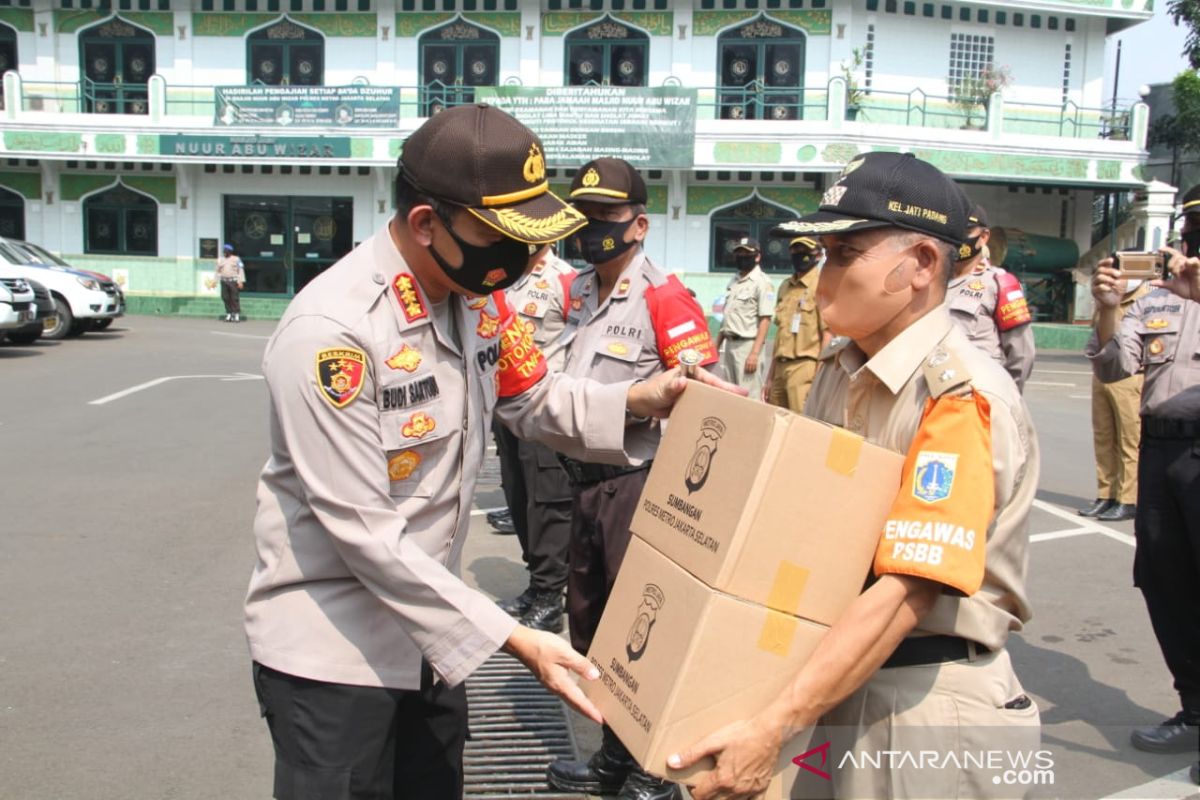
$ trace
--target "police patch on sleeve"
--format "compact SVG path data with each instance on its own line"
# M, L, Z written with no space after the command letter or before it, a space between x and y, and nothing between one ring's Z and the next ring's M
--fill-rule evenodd
M949 498L952 491L958 455L949 453L922 451L917 456L913 482L913 496L927 503L934 503Z
M366 366L366 356L362 351L352 348L332 348L319 351L316 360L318 386L323 397L336 408L343 408L355 399L361 390L365 376Z

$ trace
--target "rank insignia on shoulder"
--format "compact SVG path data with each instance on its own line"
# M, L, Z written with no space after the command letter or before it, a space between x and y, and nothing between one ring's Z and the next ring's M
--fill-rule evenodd
M1150 354L1156 356L1160 354L1164 351L1165 347L1163 340L1160 338L1156 338L1150 342L1147 349Z
M402 481L408 479L420 464L422 460L421 456L415 452L410 450L401 452L388 460L388 473L390 481Z
M418 439L422 438L436 429L436 420L426 412L416 412L410 418L408 422L403 425L401 433L405 438Z
M615 293L616 296L621 297L628 295L631 287L631 282L629 278L623 278L619 283Z
M1145 327L1154 330L1162 329L1168 326L1169 322L1163 318L1156 318L1149 320L1145 323Z
M958 459L957 454L928 451L922 451L918 453L913 481L913 496L927 503L933 503L950 498Z
M393 282L393 287L406 320L410 323L428 317L428 312L414 280L411 276L403 273L396 276Z
M477 328L478 335L487 339L494 338L497 334L499 330L499 316L488 315L487 311L480 311L480 319Z
M366 368L366 357L363 351L352 348L330 348L318 352L316 358L318 383L323 397L336 408L344 408L358 396L363 384Z
M384 362L389 368L403 370L410 373L415 371L422 361L422 357L419 351L405 343L398 352Z

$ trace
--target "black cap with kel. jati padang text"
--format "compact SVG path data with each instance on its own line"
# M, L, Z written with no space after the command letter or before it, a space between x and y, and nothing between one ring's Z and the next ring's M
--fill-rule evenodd
M788 237L847 233L884 227L894 227L922 233L957 246L964 240L972 204L963 191L936 167L909 154L877 152L863 155L850 161L834 184L824 193L818 211L774 228L771 235Z
M550 191L546 175L545 155L540 139L522 123L496 107L480 104L450 108L431 117L406 140L397 165L404 179L422 193L464 208L478 219L508 237L530 244L545 244L562 239L587 224L585 218Z

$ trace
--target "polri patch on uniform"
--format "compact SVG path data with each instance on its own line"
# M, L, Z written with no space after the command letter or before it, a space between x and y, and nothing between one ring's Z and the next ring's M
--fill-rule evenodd
M388 473L390 481L403 481L410 478L422 461L421 455L409 449L391 457L388 461Z
M317 377L322 396L336 408L343 408L355 399L361 390L365 378L366 358L364 352L353 348L330 348L318 352L316 357Z
M394 370L402 370L411 373L417 369L422 361L422 357L419 351L406 343L402 347L398 352L386 360L385 363L388 367Z
M919 451L914 472L912 493L914 497L930 504L947 499L951 495L958 458L957 454L929 451Z
M436 420L431 416L425 412L416 412L410 417L409 421L404 424L401 430L401 434L406 438L417 439L421 439L436 429Z
M393 287L395 291L405 318L410 323L428 317L428 311L412 277L403 273L396 276L393 282Z
M476 329L479 336L486 339L494 338L497 334L499 330L499 316L489 315L486 310L480 312L480 319Z
M1160 354L1164 351L1165 347L1164 343L1161 337L1157 337L1150 342L1147 349L1150 354L1156 356Z

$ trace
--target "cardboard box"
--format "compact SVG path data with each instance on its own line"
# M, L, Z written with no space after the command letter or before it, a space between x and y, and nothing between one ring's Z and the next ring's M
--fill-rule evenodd
M781 409L695 383L689 386L672 413L631 525L632 531L711 588L829 626L863 589L887 514L899 487L903 455L869 444L857 435Z
M711 767L709 763L681 771L667 770L666 758L731 722L745 718L765 708L783 689L816 648L828 628L711 589L643 541L633 537L587 657L601 670L601 678L581 685L633 756L650 772L679 781ZM781 769L803 750L789 747L781 755Z

